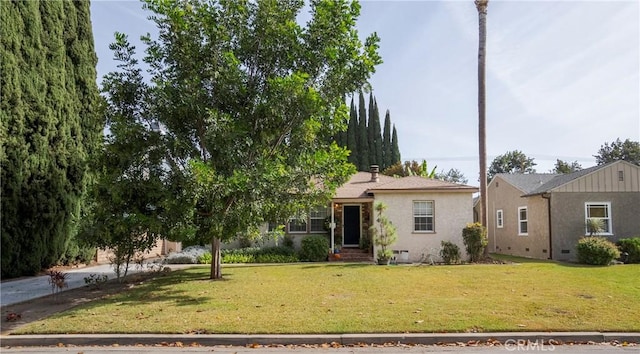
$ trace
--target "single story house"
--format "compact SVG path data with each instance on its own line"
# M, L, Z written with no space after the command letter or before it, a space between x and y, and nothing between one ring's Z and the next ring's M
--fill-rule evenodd
M338 189L327 209L314 210L309 213L307 220L292 220L287 226L286 233L297 238L313 234L328 234L334 248L341 249L344 256L359 247L362 238L368 235L369 227L375 223L374 202L384 202L387 206L385 214L397 229L398 239L392 248L399 262L416 262L423 261L430 255L437 260L442 241L449 241L458 245L464 257L464 246L462 240L462 230L469 223L473 222L473 195L478 189L472 186L457 184L416 176L398 178L379 174L378 166L372 166L371 172L359 172L352 176L350 180ZM369 250L369 258L373 260L376 250ZM327 224L332 227L326 228Z
M605 229L598 234L614 242L621 238L640 236L640 167L622 160L607 164L596 166L568 174L496 174L487 187L489 251L494 252L541 259L551 259L565 261L576 260L575 248L579 239L590 234L586 226L587 219L600 219Z

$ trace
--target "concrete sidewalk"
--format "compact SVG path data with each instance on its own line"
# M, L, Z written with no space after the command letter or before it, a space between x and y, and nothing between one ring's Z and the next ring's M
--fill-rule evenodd
M37 298L43 297L51 294L51 288L48 275L42 275L6 281L0 283L0 306L6 306ZM109 280L117 278L112 265L106 264L90 266L66 270L63 272L67 273L67 286L63 291L81 287L87 285L83 279L93 274L100 275L107 275ZM139 272L145 270L149 270L145 266L142 270L134 264L129 266L128 274ZM171 265L171 269L181 268L185 266L193 266L191 265Z
M202 346L217 346L221 345L238 346L265 345L318 345L334 343L338 345L381 344L412 344L429 345L449 343L480 344L496 342L506 345L515 345L519 343L550 343L554 345L586 343L640 343L640 333L567 332L502 332L498 333L428 333L394 334L383 333L373 334L331 334L309 335L241 335L157 334L97 334L75 335L18 335L0 336L0 342L2 346L50 346L62 345L85 346L109 346L114 345L123 346L173 344L179 343L186 346L196 343Z

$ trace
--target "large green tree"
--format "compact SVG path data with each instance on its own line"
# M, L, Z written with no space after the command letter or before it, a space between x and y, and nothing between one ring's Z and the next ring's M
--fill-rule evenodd
M488 172L488 177L490 181L496 174L501 173L520 174L533 173L537 171L533 168L536 164L533 158L529 158L522 152L518 150L514 150L498 156L491 162Z
M598 151L597 155L594 156L598 165L601 165L619 160L623 160L640 166L640 142L627 139L622 142L619 138L610 144L605 142Z
M361 8L357 2L316 0L310 3L310 19L304 27L297 23L298 14L304 5L303 1L216 1L148 0L147 4L159 29L158 39L144 38L151 78L149 88L140 92L142 115L155 118L165 131L166 163L170 176L171 202L164 202L171 228L165 231L171 237L176 234L187 235L211 242L213 258L210 278L221 278L220 257L220 242L235 238L238 234L269 220L283 220L313 205L327 203L337 187L346 181L355 170L347 160L347 150L329 142L337 132L346 128L348 113L343 97L367 85L367 80L381 60L377 53L378 39L374 33L361 42L354 27ZM129 48L125 38L119 38L115 58L125 58L122 48Z
M88 181L87 159L98 145L102 129L101 117L98 113L99 100L95 68L97 61L94 48L88 1L1 1L0 6L1 25L0 30L0 56L2 60L0 114L0 155L2 194L1 259L2 277L32 274L64 258L75 244L75 227Z
M162 213L166 208L164 203L168 198L166 192L170 186L167 179L167 172L163 165L165 153L162 147L162 137L158 124L145 110L144 95L148 88L143 79L140 69L135 68L137 61L132 56L134 47L120 48L115 45L111 48L124 55L120 58L128 66L124 72L109 73L103 80L103 90L107 96L106 125L108 133L102 147L93 158L95 170L100 171L89 193L91 203L81 228L80 236L87 243L98 248L110 250L113 254L111 261L118 278L122 275L126 276L130 264L152 248L160 236L163 226ZM119 34L118 43L126 43L123 35Z

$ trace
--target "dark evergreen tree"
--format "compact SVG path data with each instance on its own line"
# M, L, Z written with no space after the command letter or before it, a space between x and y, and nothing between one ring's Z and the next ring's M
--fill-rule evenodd
M367 133L368 137L369 157L370 164L375 165L379 165L380 161L377 160L376 155L375 146L376 140L375 136L374 115L375 111L374 106L374 100L373 95L371 92L369 96L368 111Z
M347 134L347 142L346 146L349 151L350 149L350 154L348 158L348 161L355 165L357 169L359 166L359 159L357 138L358 126L358 122L357 113L354 101L352 97L350 108L350 117L348 125Z
M375 158L371 160L372 164L376 164L381 166L383 162L382 155L382 138L380 122L378 106L377 105L377 101L374 97L373 112L374 110L373 119L374 141L373 147L370 148L375 151Z
M397 132L394 123L393 127L392 138L391 165L401 162L401 157L398 142Z
M390 113L387 109L385 116L383 135L382 142L382 155L383 163L381 169L382 171L389 167L393 165L392 160L392 151L391 132L391 128Z
M2 278L33 274L61 260L74 243L75 229L88 179L87 160L97 148L103 126L98 112L99 98L96 82L96 62L88 1L1 1L0 6L0 56L2 60L0 114L0 156L2 193L1 220L1 274Z
M357 166L359 171L367 171L370 169L369 150L369 146L367 126L367 118L364 95L363 95L362 90L359 95L359 119L357 139L358 147L358 153L359 165Z

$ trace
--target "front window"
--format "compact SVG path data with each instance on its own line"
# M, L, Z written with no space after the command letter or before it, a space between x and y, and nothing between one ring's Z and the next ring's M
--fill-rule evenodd
M503 210L497 210L496 213L496 220L497 228L503 228Z
M518 215L519 231L519 235L523 236L528 235L528 214L527 207L521 207L519 208L518 209Z
M609 202L589 202L585 204L585 222L586 228L585 233L586 235L595 234L612 234L611 221L611 206Z
M325 225L325 221L328 215L327 207L323 207L319 208L315 208L310 211L310 232L326 232Z
M434 232L434 201L414 201L413 208L414 227L414 231L423 232Z
M305 218L294 218L290 219L288 227L289 227L289 232L292 233L303 233L307 232L307 223Z

